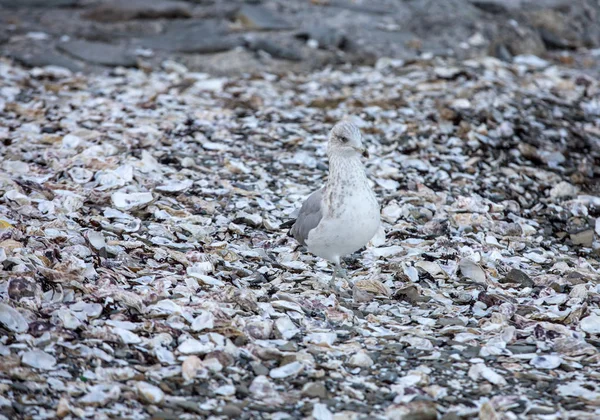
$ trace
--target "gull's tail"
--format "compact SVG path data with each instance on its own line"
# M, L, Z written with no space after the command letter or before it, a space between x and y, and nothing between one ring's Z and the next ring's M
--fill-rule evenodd
M296 221L296 219L291 219L287 221L281 224L280 223L280 228L283 229L288 229L287 236L292 237L293 237L292 233L291 232L292 228Z

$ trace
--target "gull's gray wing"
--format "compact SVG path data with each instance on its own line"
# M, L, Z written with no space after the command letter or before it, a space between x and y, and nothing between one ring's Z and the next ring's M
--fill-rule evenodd
M306 240L311 230L317 227L322 218L322 203L324 188L321 188L311 194L303 204L296 220L289 233L292 236L302 245L306 245Z

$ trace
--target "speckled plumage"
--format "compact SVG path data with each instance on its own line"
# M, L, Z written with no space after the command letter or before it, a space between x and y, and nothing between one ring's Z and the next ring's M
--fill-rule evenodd
M380 222L380 210L375 195L368 182L360 156L366 152L362 145L362 137L358 128L349 122L341 122L334 127L329 135L328 152L330 167L328 181L325 187L314 192L304 203L290 233L302 244L307 246L309 251L336 264L336 270L340 268L340 258L356 251L368 243L378 230Z

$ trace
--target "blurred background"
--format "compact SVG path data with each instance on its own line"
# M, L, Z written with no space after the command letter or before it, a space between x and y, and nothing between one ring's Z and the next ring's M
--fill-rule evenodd
M168 59L184 64L191 70L230 75L263 71L272 72L313 70L328 65L342 65L347 63L376 64L380 60L411 60L440 56L462 59L489 54L507 62L520 55L533 55L586 69L596 74L600 57L600 0L239 0L126 0L0 0L0 54L11 57L27 66L57 65L76 71L96 71L117 66L151 69L161 65Z

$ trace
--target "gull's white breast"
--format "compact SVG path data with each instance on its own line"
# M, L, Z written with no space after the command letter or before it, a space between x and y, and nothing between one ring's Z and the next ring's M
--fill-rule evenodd
M343 193L340 189L331 195L331 201L326 203L325 216L316 228L309 233L306 243L310 252L323 258L333 261L340 257L353 253L368 243L376 233L380 224L380 209L374 194L364 179L356 183L350 183L350 188L346 188Z

